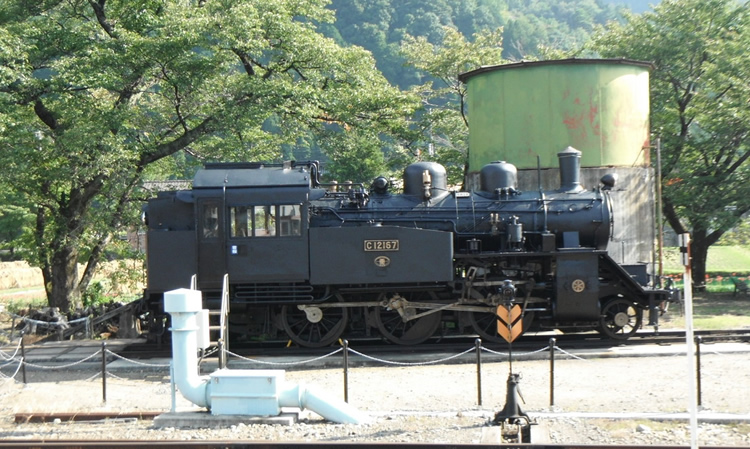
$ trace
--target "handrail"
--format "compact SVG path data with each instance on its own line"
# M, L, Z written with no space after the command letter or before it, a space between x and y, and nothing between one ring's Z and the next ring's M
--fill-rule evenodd
M220 317L219 340L219 368L225 368L227 364L227 351L229 342L228 341L229 336L228 327L229 303L229 277L227 272L223 278L222 295Z

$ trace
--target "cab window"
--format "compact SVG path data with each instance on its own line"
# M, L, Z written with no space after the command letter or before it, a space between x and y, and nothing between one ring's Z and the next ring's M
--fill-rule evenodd
M277 214L276 212L277 206L254 206L253 234L253 236L260 237L271 237L276 235L276 218Z
M219 238L218 230L219 230L218 204L207 203L202 206L202 223L201 227L202 231L202 235L204 239Z
M301 235L301 214L299 205L282 205L278 207L280 211L279 218L279 236L297 236Z
M288 205L239 206L233 206L229 208L230 224L230 237L235 238L258 237L275 237L302 236L302 218L300 205Z

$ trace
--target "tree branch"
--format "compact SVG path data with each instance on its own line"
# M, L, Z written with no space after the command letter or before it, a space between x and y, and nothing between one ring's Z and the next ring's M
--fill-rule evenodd
M52 112L47 109L40 99L36 99L34 105L34 109L35 113L40 120L52 130L57 129L58 124Z
M98 22L107 34L112 38L117 38L116 32L114 31L114 27L108 21L105 14L104 7L107 0L98 0L98 2L93 0L89 0L89 3L92 8L94 12Z

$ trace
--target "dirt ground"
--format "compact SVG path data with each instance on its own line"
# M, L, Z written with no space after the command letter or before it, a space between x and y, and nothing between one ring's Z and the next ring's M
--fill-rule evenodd
M85 369L52 370L38 369L29 372L29 383L25 385L13 379L0 379L0 439L28 438L233 439L294 441L303 440L475 443L485 441L490 430L487 424L505 403L508 361L488 356L482 368L482 406L478 405L477 373L475 364L365 367L349 369L348 403L373 418L368 425L325 424L314 412L303 412L301 423L282 430L279 426L237 425L222 429L161 428L146 420L112 420L94 423L14 424L13 419L18 412L125 412L148 411L168 412L171 408L171 390L166 368L137 367L112 371L107 378L107 401L103 401L102 381L95 366ZM647 415L684 413L688 408L688 364L684 354L658 357L630 357L579 359L561 353L555 364L554 406L550 406L550 374L548 360L513 362L513 371L520 374L521 408L540 423L551 443L686 444L688 428L684 421L653 421ZM727 346L704 345L702 360L702 417L716 413L735 414L750 419L750 358L747 353L726 353ZM286 370L286 382L305 384L334 401L343 401L344 392L342 369L299 370L292 367ZM702 422L700 431L702 445L750 445L750 424L717 424ZM195 411L200 410L177 393L176 399L177 411ZM632 419L609 419L608 414L623 416L628 413L639 414ZM744 349L742 344L734 344L733 349Z
M269 441L366 441L470 443L492 442L489 421L505 405L508 361L488 356L482 370L482 405L478 405L477 372L474 364L411 366L383 366L349 369L348 403L372 417L371 423L363 425L328 424L313 412L302 412L300 423L292 426L236 425L224 429L162 428L147 420L110 420L79 423L15 424L15 414L27 412L101 412L170 411L172 398L167 368L139 368L112 371L107 378L107 401L103 401L102 380L97 366L62 370L38 368L28 372L29 383L23 385L12 361L7 360L14 347L9 336L11 317L2 311L10 296L0 296L0 346L4 346L0 363L0 439L191 439ZM689 430L685 421L651 420L647 414L681 414L688 410L688 362L684 352L680 355L580 359L561 353L555 364L554 405L550 404L550 374L548 361L514 361L513 372L521 374L521 408L536 419L550 443L689 445ZM744 422L717 424L702 420L699 431L699 444L750 446L750 357L748 352L735 353L724 351L719 345L702 346L702 407L698 417L709 417L718 413L744 416ZM289 383L303 383L325 393L333 401L343 401L343 372L339 369L301 370L290 367L285 374ZM750 302L723 294L718 300L727 302L735 314L750 315ZM176 399L177 411L198 411L178 393ZM14 291L13 300L25 297L28 293ZM638 413L638 418L621 419L625 413ZM672 309L673 316L679 316L679 310ZM606 418L611 413L621 418Z

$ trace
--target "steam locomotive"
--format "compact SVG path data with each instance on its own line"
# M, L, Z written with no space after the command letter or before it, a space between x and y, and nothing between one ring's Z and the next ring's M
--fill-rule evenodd
M395 193L391 180L378 176L370 186L322 184L318 162L208 164L196 173L191 190L161 192L147 203L148 285L144 299L150 312L152 332L164 331L166 318L161 306L163 292L189 285L191 277L209 309L219 309L222 297L229 300L228 327L235 339L288 339L304 347L328 346L341 338L380 337L395 344L416 345L438 335L471 334L490 342L501 342L522 333L539 330L585 331L596 330L610 339L628 339L642 326L644 311L654 326L673 292L649 286L645 265L620 266L607 253L614 213L609 195L617 176L604 175L599 186L588 191L580 184L580 152L570 147L559 153L560 187L553 191L519 191L516 168L508 162L495 162L482 167L477 191L455 191L448 188L445 168L434 162L416 162L404 171L402 193Z

